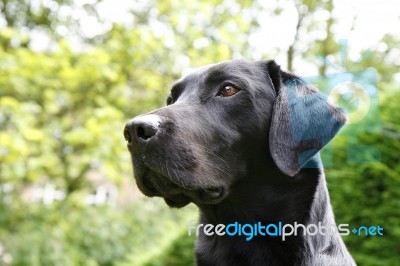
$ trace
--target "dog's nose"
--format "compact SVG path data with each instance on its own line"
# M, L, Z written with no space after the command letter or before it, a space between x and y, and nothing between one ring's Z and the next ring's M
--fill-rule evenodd
M159 128L160 119L159 116L152 114L146 115L137 117L128 122L125 127L124 131L124 135L125 139L129 142L137 141L143 143L149 140L155 136Z

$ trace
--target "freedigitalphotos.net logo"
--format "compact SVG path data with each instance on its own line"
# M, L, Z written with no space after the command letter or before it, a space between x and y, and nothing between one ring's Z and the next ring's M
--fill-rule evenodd
M214 225L212 224L199 224L195 226L193 220L191 220L188 225L188 236L192 236L193 231L196 236L200 236L200 232L207 236L215 236L244 237L247 242L257 236L264 237L268 236L271 237L280 237L282 241L285 241L288 236L309 235L313 236L318 234L331 236L337 234L343 236L347 236L352 233L358 236L384 236L383 229L380 225L367 227L367 226L354 227L350 232L350 224L340 224L337 226L333 224L323 225L319 222L318 224L310 224L306 225L296 222L293 224L284 224L281 222L266 224L259 222L252 224L247 223L243 224L236 222L227 225L221 224Z
M327 98L328 102L343 109L347 115L347 123L340 135L346 138L347 160L348 164L373 162L381 160L381 154L377 147L360 142L360 135L367 133L375 133L381 131L381 119L379 109L379 102L377 84L377 75L375 69L370 68L354 71L363 61L372 54L369 50L362 54L354 63L350 63L347 58L348 49L347 40L339 40L341 64L339 65L333 63L326 57L316 57L325 63L324 64L336 70L336 73L306 77L302 77L307 83L313 85L321 91L320 96ZM299 135L300 131L296 129L296 120L291 123L292 131L292 135L295 141L315 139L319 140L326 144L324 132L318 128L310 129L312 136L308 135ZM332 167L333 161L333 155L332 144L329 142L321 152L325 168ZM289 98L293 97L297 98L302 97L317 97L313 95L299 95L294 89L290 90L291 80L286 84L289 88ZM320 110L330 118L334 118L332 114L327 110ZM293 111L290 116L295 120L295 114Z

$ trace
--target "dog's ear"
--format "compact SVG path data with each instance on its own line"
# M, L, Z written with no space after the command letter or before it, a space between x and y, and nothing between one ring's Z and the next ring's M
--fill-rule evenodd
M321 167L319 160L313 158L323 146L333 138L338 131L346 123L346 118L342 109L333 106L329 104L324 96L314 88L303 80L291 74L280 70L280 67L273 61L267 61L268 75L272 82L277 96L274 104L269 135L269 147L271 155L275 163L281 171L287 175L292 176L298 173L301 168L312 168Z

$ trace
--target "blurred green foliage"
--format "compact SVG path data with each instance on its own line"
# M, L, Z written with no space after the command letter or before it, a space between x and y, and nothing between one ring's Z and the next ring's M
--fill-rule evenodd
M160 253L160 247L169 247L169 243L175 240L186 226L187 214L191 212L192 217L197 215L197 211L192 205L184 212L166 209L158 200L138 200L133 208L128 206L115 208L111 208L107 206L97 207L88 207L81 204L79 199L75 198L66 202L54 204L50 206L32 205L27 206L15 205L1 206L0 233L0 238L6 252L10 252L13 258L12 265L122 265L142 265ZM188 247L179 251L185 256L175 258L179 259L193 260L193 249ZM187 237L186 243L193 240Z
M281 12L280 1L274 10L264 10L258 1L173 1L135 1L130 13L133 18L132 24L114 23L100 34L87 36L80 29L80 24L73 15L61 15L59 11L66 7L83 15L95 17L100 24L104 22L96 11L101 0L77 9L75 1L39 1L37 6L32 6L33 1L3 0L0 4L0 17L4 27L0 22L0 265L193 265L193 238L186 235L187 222L197 218L197 210L193 205L180 210L169 210L161 200L133 198L131 202L123 201L113 205L94 206L85 204L85 196L98 186L89 176L96 175L115 185L121 194L135 194L129 155L122 136L123 125L133 116L163 106L170 85L185 69L241 56L254 60L248 37L258 28L257 18L261 15L279 16ZM353 225L382 225L385 229L385 237L345 237L344 239L359 265L396 265L400 249L399 204L400 170L398 160L400 145L400 106L399 81L392 78L399 73L399 61L395 58L400 49L398 36L386 35L381 42L388 48L378 50L373 48L371 56L358 65L359 70L372 66L378 71L381 106L382 131L358 135L360 142L375 146L381 151L382 159L378 162L356 165L347 162L347 139L339 136L334 142L334 164L327 171L328 182L337 222ZM299 34L286 52L290 69L293 58L300 57L316 65L320 74L324 74L328 66L316 59L316 55L325 56L339 51L331 27L335 23L332 0L319 5L317 1L295 1L294 5L299 14L298 32L326 31L327 38L302 40ZM25 197L29 190L49 182L65 194L65 198L50 205L28 202ZM33 49L39 37L34 34L44 31L49 41L48 48ZM327 9L330 18L324 23L313 21L313 13ZM72 46L73 41L56 30L61 26L67 27L78 41L78 47ZM305 41L310 50L297 52L297 44Z

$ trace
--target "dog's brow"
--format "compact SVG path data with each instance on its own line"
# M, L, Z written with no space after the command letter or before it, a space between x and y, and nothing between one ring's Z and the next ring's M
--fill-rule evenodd
M182 91L184 86L183 82L180 80L173 82L171 89L171 95L174 97L176 97L181 94Z
M204 79L204 83L208 86L211 86L221 84L226 81L232 82L236 85L240 87L242 89L246 87L247 83L244 79L239 77L239 76L219 70L215 70L205 75Z
M209 73L205 76L205 81L206 85L208 83L221 82L229 78L229 75L223 71L219 70L215 70Z
M223 71L219 70L215 70L207 74L204 78L205 85L206 84L210 84L221 83L230 78L230 76L226 73Z
M177 80L173 82L171 88L171 93L173 93L180 89L181 85L181 80Z

